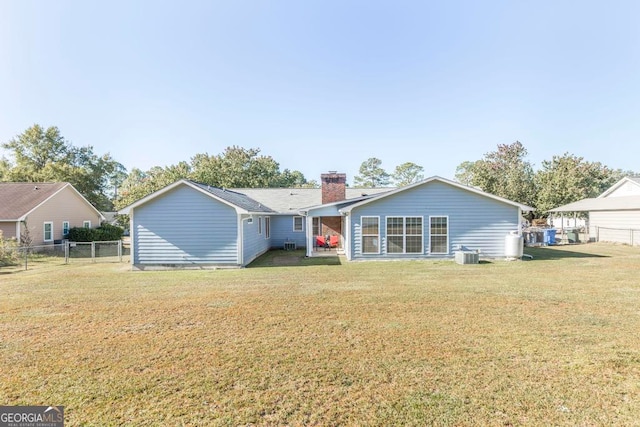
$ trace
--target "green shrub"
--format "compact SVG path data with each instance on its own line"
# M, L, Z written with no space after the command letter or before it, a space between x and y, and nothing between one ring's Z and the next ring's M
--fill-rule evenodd
M121 227L114 226L109 224L104 224L99 227L94 229L89 228L77 227L71 228L69 231L68 238L70 241L81 242L104 241L112 241L121 239L124 231Z
M17 262L18 254L16 250L17 246L17 241L14 239L4 239L1 229L0 231L0 266L6 266L15 264Z

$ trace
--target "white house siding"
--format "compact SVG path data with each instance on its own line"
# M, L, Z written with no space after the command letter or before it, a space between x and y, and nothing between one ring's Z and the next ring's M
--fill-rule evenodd
M351 213L351 232L350 259L381 258L432 258L452 257L455 250L462 246L472 250L480 250L483 257L505 257L505 238L510 232L519 230L519 208L493 199L440 182L434 181L384 198L353 209ZM390 216L421 216L423 220L423 254L386 254L386 218ZM429 216L448 216L449 236L449 253L444 255L440 254L429 255L430 238L429 229ZM361 254L361 216L380 216L381 254Z
M271 244L270 239L266 239L264 229L264 220L265 216L254 215L252 222L245 220L243 222L243 266L248 264L262 254L269 250ZM260 216L262 219L262 229L260 234L259 232L259 226Z
M608 197L620 197L629 196L640 195L640 185L634 182L626 181L617 188L610 193L605 196Z
M174 265L207 264L235 265L239 264L238 255L238 234L237 230L238 216L234 208L212 198L192 188L182 185L136 208L133 213L133 222L134 256L133 263L143 265Z
M599 241L624 243L627 244L640 245L640 210L621 210L619 211L593 211L589 213L590 236L595 238Z

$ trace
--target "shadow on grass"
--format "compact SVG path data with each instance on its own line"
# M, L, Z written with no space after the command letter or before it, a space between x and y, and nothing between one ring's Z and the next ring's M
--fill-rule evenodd
M533 256L533 259L528 259L526 256L522 259L526 261L547 260L559 260L571 258L607 258L610 256L596 254L585 252L580 252L578 249L581 245L573 246L567 246L567 249L560 249L564 246L536 247L524 247L524 253Z
M290 251L278 250L271 250L262 255L247 266L247 268L281 267L286 266L298 266L302 267L307 266L316 266L321 265L336 266L342 264L340 257L336 255L330 256L306 257L306 252L303 250Z

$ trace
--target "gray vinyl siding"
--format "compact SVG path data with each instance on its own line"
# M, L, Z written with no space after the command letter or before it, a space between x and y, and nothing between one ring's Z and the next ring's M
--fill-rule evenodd
M594 211L589 213L590 237L595 237L598 241L623 243L634 245L640 245L640 211L636 210L621 210L619 211Z
M510 232L519 230L519 208L500 201L437 181L428 183L369 203L353 209L351 213L351 246L350 259L403 258L442 258L453 257L454 251L463 246L472 250L481 250L481 256L495 258L505 256L505 238ZM390 216L396 217L421 216L423 223L423 254L386 254L386 218ZM429 218L433 216L448 216L449 237L448 242L448 254L430 254ZM361 220L362 216L377 216L381 219L379 223L380 239L380 254L362 254L361 245Z
M159 265L218 264L227 265L238 265L237 222L238 216L235 209L196 190L187 186L180 186L136 208L133 213L134 264Z
M271 239L266 239L264 229L264 220L265 216L262 216L262 231L259 235L259 226L260 216L254 215L251 224L247 220L243 221L243 265L247 265L259 256L269 250L271 243Z
M274 248L283 249L285 241L295 242L297 248L301 248L306 247L306 218L302 216L302 230L293 232L293 219L294 215L276 215L271 217L271 247Z

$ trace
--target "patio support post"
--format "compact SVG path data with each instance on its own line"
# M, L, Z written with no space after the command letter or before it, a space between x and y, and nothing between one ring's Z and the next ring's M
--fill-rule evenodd
M306 238L307 242L306 247L306 254L307 258L312 256L313 246L313 217L309 216L306 216Z

